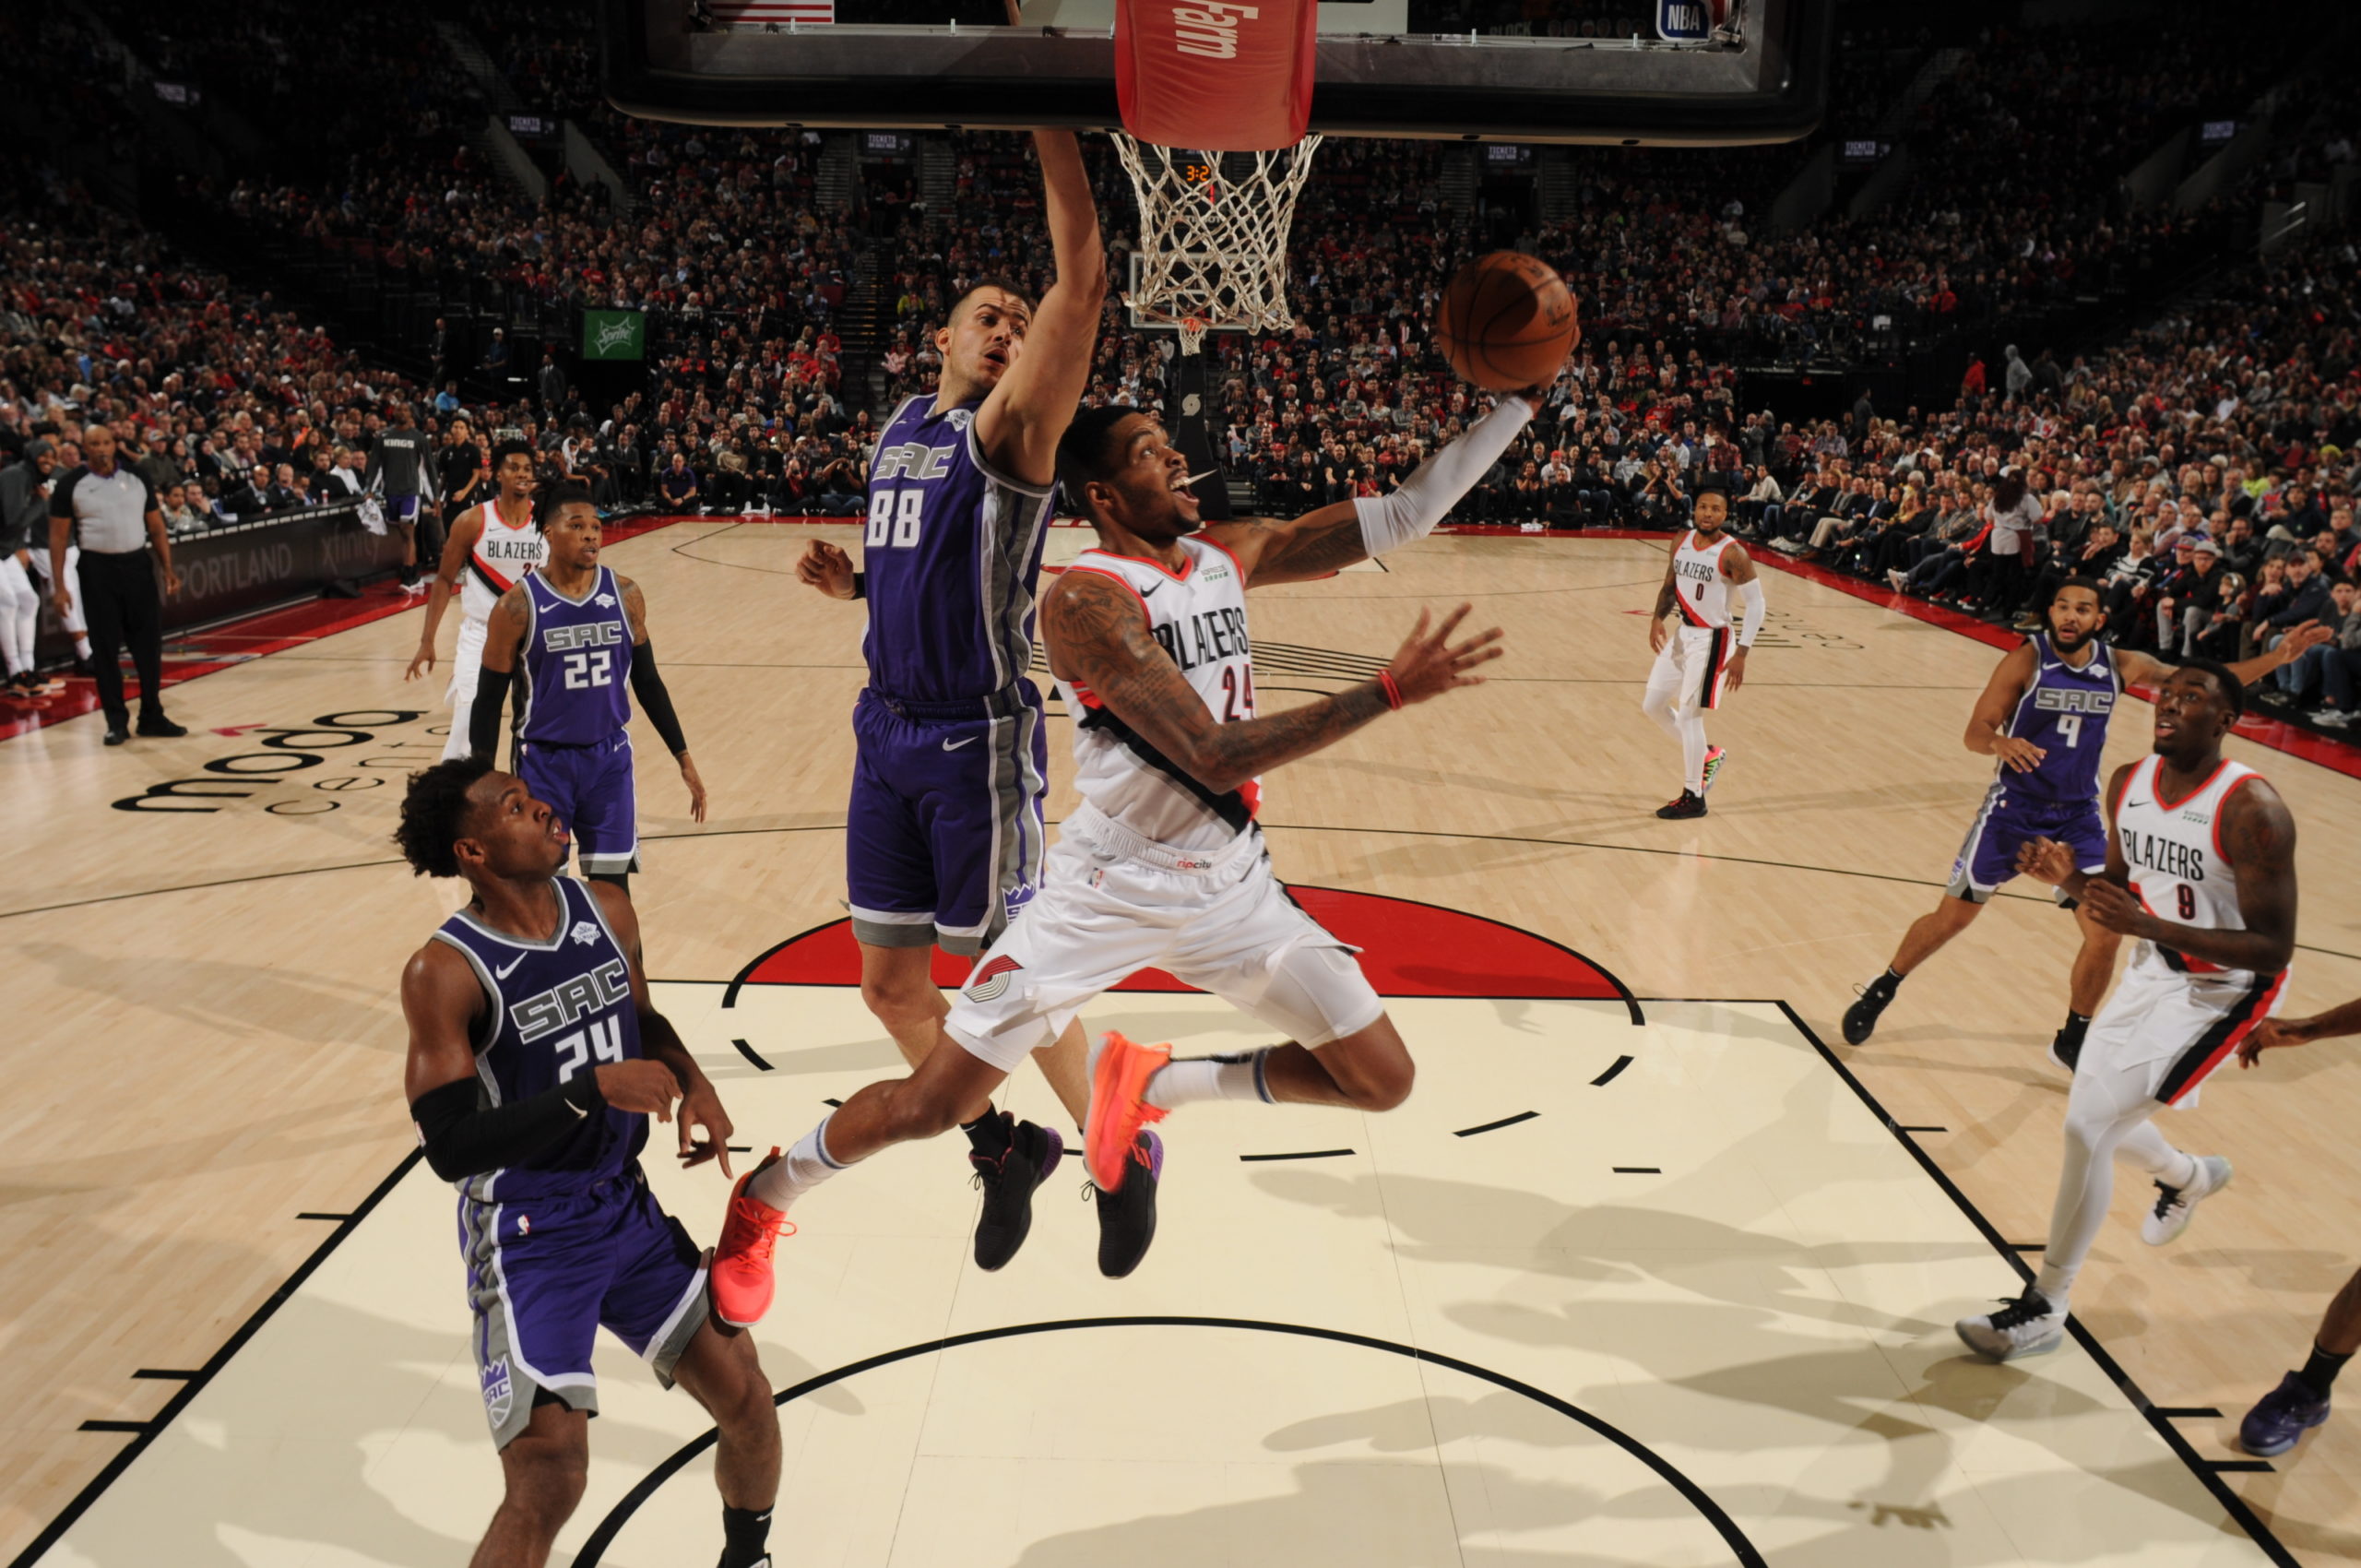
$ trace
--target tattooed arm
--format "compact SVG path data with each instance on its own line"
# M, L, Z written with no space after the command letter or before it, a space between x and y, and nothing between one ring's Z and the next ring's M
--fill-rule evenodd
M2229 863L2236 869L2242 930L2202 929L2167 921L2152 912L2130 887L2131 877L2118 832L2111 832L2108 867L2103 877L2048 874L2025 861L2047 849L2047 872L2067 872L2072 863L2062 849L2039 840L2021 855L2019 869L2057 885L2083 904L2099 924L2120 934L2147 939L2189 956L2226 968L2268 974L2285 968L2293 954L2298 889L2293 861L2296 830L2285 803L2268 782L2256 777L2233 791L2223 808L2221 837ZM2131 764L2123 766L2110 784L2107 798L2112 817Z
M1137 598L1104 573L1077 569L1063 573L1042 604L1042 624L1051 669L1059 678L1084 686L1147 743L1213 791L1232 791L1265 771L1328 746L1389 710L1392 704L1383 682L1369 682L1269 717L1219 723L1158 643L1150 636ZM1464 604L1435 625L1425 611L1387 671L1403 706L1482 681L1472 670L1500 654L1498 627L1454 645L1450 636L1469 611Z
M2284 801L2267 781L2255 777L2234 790L2225 803L2221 840L2229 861L2237 873L2239 907L2245 931L2204 930L2150 917L2138 933L2191 957L2234 968L2269 974L2284 969L2292 959L2297 907L2297 885L2294 863L2296 827Z
M1355 502L1346 501L1321 507L1291 521L1254 518L1209 526L1203 536L1230 552L1248 571L1247 588L1323 578L1370 555Z

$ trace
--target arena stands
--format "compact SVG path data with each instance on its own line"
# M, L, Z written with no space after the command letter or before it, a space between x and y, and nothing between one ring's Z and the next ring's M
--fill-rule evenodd
M1291 296L1301 324L1285 339L1217 334L1206 345L1224 465L1256 506L1284 512L1382 488L1477 408L1427 348L1439 288L1459 259L1503 244L1556 264L1582 300L1586 340L1543 416L1468 499L1463 520L1554 527L1676 525L1701 487L1731 494L1750 531L1820 565L2012 621L2060 571L2105 568L2123 638L2235 650L2274 634L2276 561L2301 547L2351 576L2351 253L2336 235L2305 233L2265 260L2225 264L2252 244L2261 205L2355 160L2349 116L2331 80L2300 71L2301 29L2263 48L2222 47L2236 18L2176 6L2173 26L2066 28L1936 42L1922 21L1869 22L1848 35L1827 137L1891 135L1890 191L1783 227L1770 214L1816 148L1553 151L1550 200L1522 207L1451 188L1450 146L1332 140L1296 218ZM365 443L371 404L394 386L582 454L609 505L649 504L677 454L700 508L838 514L857 507L867 433L898 398L932 386L934 331L964 288L985 275L1043 287L1048 251L1023 137L968 133L932 154L861 166L813 132L665 126L616 115L599 101L588 31L552 6L455 18L535 113L575 116L623 179L622 196L553 169L545 198L528 197L469 133L483 111L443 57L437 26L362 10L332 26L282 7L111 0L98 13L255 124L303 124L311 150L218 186L184 177L163 210L175 235L234 239L272 348L192 339L274 451L298 407L326 442ZM2133 203L2125 179L2201 117L2252 117L2272 120L2272 160L2209 204ZM1133 329L1110 302L1089 398L1158 408L1171 386L1171 338ZM358 295L409 302L374 349L409 375L365 371L258 290L287 278L328 315ZM634 379L566 377L580 310L647 311L648 359ZM2018 468L2042 519L2030 558L1992 560L1983 536L1992 490ZM377 56L390 35L395 130L335 101L340 62ZM2191 631L2171 536L2199 519L2229 553ZM1761 373L1787 366L1871 389L1850 409L1776 409ZM1127 184L1102 148L1090 155L1119 278L1135 229ZM1550 28L1620 28L1614 5L1548 9ZM307 386L294 402L251 383L274 358ZM1862 371L1904 362L1964 369L1955 385ZM65 373L12 336L11 368L47 379ZM2320 678L2288 697L2349 708ZM199 484L222 481L169 428ZM110 249L142 255L153 239L117 234ZM1524 22L1461 6L1469 26Z

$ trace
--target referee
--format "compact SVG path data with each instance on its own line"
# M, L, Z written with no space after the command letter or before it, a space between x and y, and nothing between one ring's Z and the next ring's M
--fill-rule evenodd
M160 701L161 602L158 588L159 564L169 593L180 591L180 578L172 564L169 538L156 498L146 478L116 461L116 439L105 424L86 426L80 443L86 461L59 478L50 497L50 542L55 606L61 617L72 617L75 597L65 574L68 546L79 546L78 579L98 692L107 720L105 745L122 745L132 734L118 659L127 643L139 678L141 712L136 732L145 737L178 737L188 731L165 717Z

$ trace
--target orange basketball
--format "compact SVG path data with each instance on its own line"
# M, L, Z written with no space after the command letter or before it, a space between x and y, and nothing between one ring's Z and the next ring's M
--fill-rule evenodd
M1512 391L1552 381L1580 339L1575 299L1554 269L1532 255L1504 251L1487 255L1460 268L1444 291L1437 322L1436 343L1457 374L1489 391Z

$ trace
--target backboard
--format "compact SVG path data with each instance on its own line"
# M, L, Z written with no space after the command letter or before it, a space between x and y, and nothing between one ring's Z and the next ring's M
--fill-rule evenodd
M1833 0L1321 0L1312 130L1331 135L1637 145L1746 145L1796 139L1817 125L1825 101ZM1099 130L1119 125L1112 40L1115 0L1028 0L1020 27L1006 26L1000 0L599 0L608 95L620 110L646 117L694 123L907 128L1061 126Z

